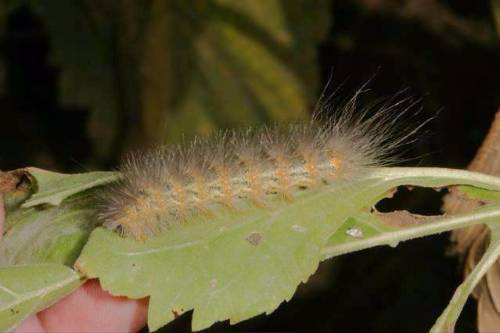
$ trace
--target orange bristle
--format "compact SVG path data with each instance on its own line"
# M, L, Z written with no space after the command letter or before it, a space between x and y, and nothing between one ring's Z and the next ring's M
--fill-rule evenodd
M233 194L231 180L231 175L227 166L223 165L219 165L215 167L215 171L217 175L218 185L219 183L221 194L221 201L226 207L233 208Z

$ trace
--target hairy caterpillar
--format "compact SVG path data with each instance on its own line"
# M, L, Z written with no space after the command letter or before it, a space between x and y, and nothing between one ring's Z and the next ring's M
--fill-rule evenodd
M391 99L379 105L357 110L357 97L363 91L359 90L353 97L337 105L331 103L331 98L320 102L319 110L308 123L245 129L241 131L224 131L208 138L197 138L186 144L158 148L150 151L132 154L125 160L120 168L122 179L104 190L98 210L98 218L107 228L119 230L123 235L142 240L154 235L171 225L198 214L208 214L216 205L234 209L240 200L247 200L265 209L266 196L279 194L284 200L293 200L294 193L327 185L340 179L348 179L372 167L390 164L396 160L396 148L408 143L421 126L415 127L400 125L400 116L412 110L416 103L409 98ZM324 116L332 109L338 112L332 116ZM379 111L369 116L375 107Z

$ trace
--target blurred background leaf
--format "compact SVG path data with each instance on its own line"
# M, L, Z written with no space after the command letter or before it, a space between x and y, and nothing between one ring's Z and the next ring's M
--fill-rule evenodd
M492 15L494 19L496 27L497 37L500 37L500 1L498 0L490 0L492 11Z
M61 69L59 97L61 105L88 109L91 113L88 125L89 136L93 144L95 156L99 162L114 162L125 149L154 143L179 141L183 135L206 134L220 127L231 127L294 119L304 119L309 112L319 83L316 45L327 37L330 4L323 0L318 2L273 0L262 2L230 0L190 1L106 1L88 0L76 1L52 0L30 2L30 9L43 20L51 45L51 62ZM315 15L309 16L301 15L306 11Z

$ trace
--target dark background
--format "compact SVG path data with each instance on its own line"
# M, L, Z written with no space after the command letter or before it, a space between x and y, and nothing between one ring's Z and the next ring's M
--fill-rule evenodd
M191 83L182 80L193 67L196 57L190 53L196 46L183 41L202 35L211 23L212 13L241 28L267 47L303 82L306 108L300 111L308 113L333 70L333 83L346 83L342 93L349 94L377 72L363 101L383 96L408 88L412 95L422 99L423 112L413 121L418 122L436 116L411 152L413 165L465 168L480 144L500 103L500 51L492 1L413 1L353 0L332 2L282 1L278 5L292 23L288 26L297 43L289 49L276 47L264 29L252 31L252 18L216 5L174 1L154 8L134 8L133 15L126 11L126 1L111 1L104 6L95 1L47 1L54 4L41 9L31 3L13 2L2 4L0 45L0 169L7 170L29 165L69 172L113 168L126 151L161 142L176 141L174 136L152 135L159 130L138 122L149 111L143 101L159 95L138 80L144 54L140 52L141 28L149 18L145 11L168 12L170 21L177 12L191 20L189 25L170 27L166 54L171 55L164 84L168 101L158 103L157 112L174 114L168 119L182 119L181 99L191 98L182 93L171 94L172 89L185 89ZM208 331L367 332L424 332L430 328L451 297L462 276L458 260L445 254L449 242L447 233L401 244L396 248L376 248L343 256L323 264L310 283L301 287L296 297L269 316L260 316L231 327L226 323L217 324ZM209 131L221 127L235 127L252 123L266 123L274 120L257 94L249 97L249 112L238 122L216 109L207 116ZM395 200L383 203L382 208L408 208L414 213L439 214L441 193L420 190L397 196ZM115 109L103 107L101 100L85 90L94 87L102 91L99 80L87 81L97 65L102 73L111 72L114 94L105 95ZM76 24L64 31L64 21L53 27L59 18L72 13L69 8L94 23L85 38ZM458 324L458 332L475 332L475 301L469 300ZM189 331L190 314L185 314L161 332ZM96 35L108 60L94 63L93 51L97 44L86 38ZM181 121L167 124L191 135L200 131L190 127L190 121ZM145 61L162 67L161 49L152 49L161 55ZM70 91L75 82L82 85L81 91ZM97 113L99 126L88 125ZM248 73L245 68L234 75L245 78ZM181 68L181 72L172 74L168 69ZM62 80L69 72L72 82ZM217 87L211 87L210 94L217 94ZM195 109L197 115L206 111ZM72 52L81 46L83 51Z

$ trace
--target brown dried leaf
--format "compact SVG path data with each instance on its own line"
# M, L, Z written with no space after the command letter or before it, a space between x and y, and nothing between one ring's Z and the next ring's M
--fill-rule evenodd
M379 213L377 214L379 221L385 225L392 227L400 228L412 226L430 222L437 217L432 216L428 216L413 214L405 210L398 210L393 212L385 213Z
M493 306L494 295L490 293L484 291L478 299L478 322L477 324L479 332L497 332L500 325L500 315Z
M26 170L22 169L5 172L0 171L0 193L3 197L6 210L9 211L14 208L18 206L23 202L31 195L32 191L33 183L30 175Z
M488 272L483 280L476 288L473 294L478 300L478 330L481 332L492 332L497 330L500 326L500 258L496 263ZM484 225L475 225L470 227L453 231L451 237L454 244L451 252L460 256L464 263L464 276L467 276L481 258L489 241L489 229ZM500 109L496 115L489 132L468 169L494 175L500 176ZM442 210L447 213L456 213L470 210L482 205L482 202L468 198L457 190L453 189L444 199Z
M22 177L26 174L26 172L22 170L13 170L15 171L6 172L0 171L0 193L5 193L13 191L17 188L17 183L18 185L21 181Z

